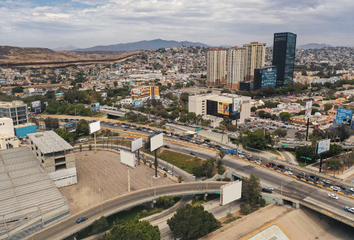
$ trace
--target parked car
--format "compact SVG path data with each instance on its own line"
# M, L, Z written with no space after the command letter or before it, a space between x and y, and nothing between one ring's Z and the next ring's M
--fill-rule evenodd
M340 191L341 190L340 187L338 187L333 185L329 187L331 188L331 189L335 191Z
M353 213L354 213L354 207L350 207L346 206L344 208L345 210L350 212Z

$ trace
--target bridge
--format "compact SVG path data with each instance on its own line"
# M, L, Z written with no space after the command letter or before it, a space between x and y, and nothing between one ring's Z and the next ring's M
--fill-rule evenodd
M63 239L74 234L79 231L91 225L94 221L102 216L109 216L118 212L129 209L135 206L154 201L159 197L168 195L173 196L204 194L215 194L215 191L220 191L220 187L229 182L204 181L206 182L200 182L184 183L178 184L145 189L122 195L118 197L101 203L84 211L69 217L59 222L49 226L41 231L30 236L27 239L45 240L50 239ZM76 220L81 217L88 217L88 220L82 223L78 224L77 225Z

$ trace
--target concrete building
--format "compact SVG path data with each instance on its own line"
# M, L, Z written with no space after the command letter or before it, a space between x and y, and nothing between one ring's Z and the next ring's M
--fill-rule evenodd
M140 86L131 90L131 97L133 100L136 99L145 99L143 100L152 99L160 99L159 90L159 86Z
M75 156L73 152L73 147L53 131L47 131L36 133L28 134L30 148L45 169L48 173L57 187L62 187L70 185L77 183L77 178L75 160Z
M19 146L19 141L17 137L13 135L5 134L0 134L0 149L3 150L15 148L18 148Z
M207 52L207 78L206 83L208 87L219 87L226 83L226 65L227 53L226 49L220 48L209 48Z
M70 216L70 208L69 204L54 184L46 172L41 168L39 163L29 148L25 147L0 151L0 207L0 214L1 218L0 229L0 239L16 240L25 239L36 231L39 231L48 226Z
M14 101L10 102L0 102L0 117L4 117L11 118L13 121L13 125L15 125L24 124L28 122L28 113L27 104L26 104L22 101Z
M225 116L228 116L231 120L232 118L234 125L237 118L238 123L244 123L246 119L250 118L251 97L242 96L234 94L203 94L199 95L193 95L189 96L189 102L188 106L189 112L193 112L197 115L201 115L205 119L212 119L212 126L218 126L219 122L221 122ZM238 99L241 98L241 113L237 115L238 114L233 114L234 99Z
M226 88L229 89L239 90L240 88L240 84L244 79L244 68L245 52L245 48L233 47L228 50L227 55L227 71Z
M244 44L243 46L245 49L245 57L244 64L245 68L244 73L244 81L248 82L254 80L254 70L257 68L263 67L265 64L265 56L266 44L264 43L252 42L249 44Z

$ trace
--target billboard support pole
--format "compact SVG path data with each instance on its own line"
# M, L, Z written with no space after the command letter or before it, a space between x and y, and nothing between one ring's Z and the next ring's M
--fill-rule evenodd
M96 136L96 131L94 134L94 139L95 149L95 153L97 153L97 149Z
M307 120L307 124L306 137L306 141L308 141L309 129L309 117Z
M157 149L155 149L155 176L157 179Z
M321 173L322 167L323 155L321 152L320 157L320 162L319 173Z
M138 166L140 166L140 149L138 149Z

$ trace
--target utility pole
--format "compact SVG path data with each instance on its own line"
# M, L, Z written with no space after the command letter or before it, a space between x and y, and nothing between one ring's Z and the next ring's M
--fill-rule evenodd
M157 164L158 166L157 159L157 149L155 149L155 176L157 179Z
M309 119L310 121L309 117L307 120L307 124L306 137L306 141L308 141L309 131Z
M95 153L97 153L97 149L96 138L96 131L94 134L94 139L95 149Z
M128 194L130 191L130 172L128 168Z

